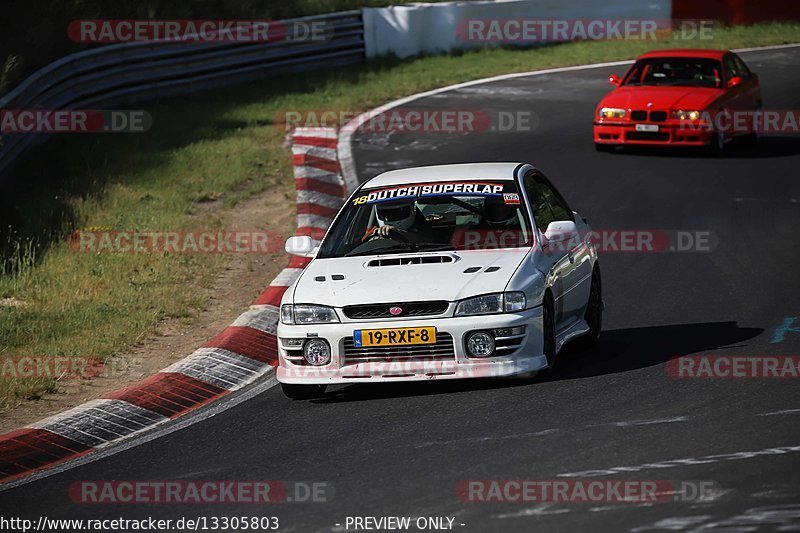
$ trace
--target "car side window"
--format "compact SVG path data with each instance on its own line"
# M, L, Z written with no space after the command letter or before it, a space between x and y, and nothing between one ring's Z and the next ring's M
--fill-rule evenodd
M525 193L528 197L533 214L535 223L540 232L544 232L549 224L555 219L550 207L538 185L535 173L530 171L524 178Z
M738 72L740 77L745 81L749 78L751 73L749 69L742 59L738 55L733 54L732 56Z
M550 207L555 221L571 221L574 219L571 211L567 205L548 182L543 181L539 184L542 189L542 193Z
M726 81L730 81L734 77L743 77L739 71L738 67L735 62L733 57L730 55L725 56L723 63L725 71L725 75Z
M547 180L533 172L525 176L525 189L531 204L536 224L540 232L545 232L549 224L554 221L572 221L573 217L572 212L566 203Z

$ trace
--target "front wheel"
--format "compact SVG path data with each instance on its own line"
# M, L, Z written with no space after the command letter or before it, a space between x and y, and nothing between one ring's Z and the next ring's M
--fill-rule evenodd
M284 395L293 400L305 400L318 398L324 395L326 389L326 385L302 385L281 383L281 387Z
M581 341L582 347L587 348L595 347L598 343L601 335L603 306L601 277L599 269L596 267L592 274L590 293L585 313L584 318L589 327L589 331L582 337Z
M554 304L551 295L547 292L543 304L543 351L549 365L542 372L546 374L552 373L555 367L556 361L555 315L554 310Z

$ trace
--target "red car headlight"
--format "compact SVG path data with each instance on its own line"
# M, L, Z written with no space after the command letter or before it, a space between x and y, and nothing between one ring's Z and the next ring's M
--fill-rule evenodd
M621 108L616 108L604 107L599 110L599 116L602 118L615 118L620 119L626 117L626 110Z
M675 110L672 112L672 116L674 119L685 120L690 120L694 121L699 119L701 116L701 112L697 110Z

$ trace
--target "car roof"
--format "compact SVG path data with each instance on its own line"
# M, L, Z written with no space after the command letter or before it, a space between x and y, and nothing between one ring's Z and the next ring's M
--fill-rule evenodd
M703 49L665 49L663 50L654 50L641 55L638 59L670 57L707 58L721 60L724 55L729 53L729 50Z
M499 162L497 163L470 163L414 167L388 171L375 176L364 183L364 188L371 188L418 183L458 181L462 182L492 180L513 180L515 176L514 170L524 163L516 162Z

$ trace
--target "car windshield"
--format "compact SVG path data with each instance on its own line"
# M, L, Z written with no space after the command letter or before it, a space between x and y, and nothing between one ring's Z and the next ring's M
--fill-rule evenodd
M630 70L623 83L626 86L684 86L721 88L721 64L717 60L702 58L652 58L637 61Z
M322 244L317 257L322 258L445 250L468 250L524 247L532 244L531 228L515 182L508 180L481 182L474 181L433 183L420 183L362 190L350 201L332 227Z

